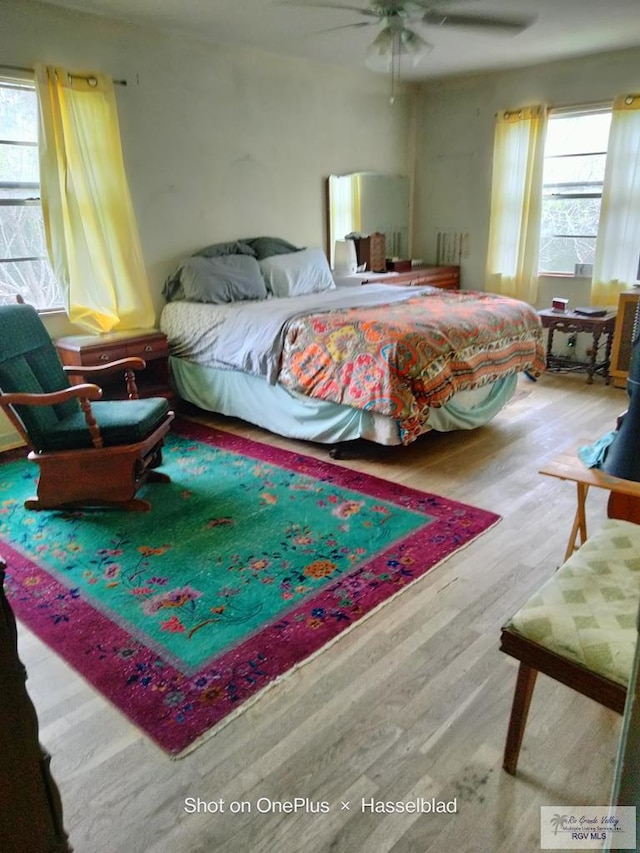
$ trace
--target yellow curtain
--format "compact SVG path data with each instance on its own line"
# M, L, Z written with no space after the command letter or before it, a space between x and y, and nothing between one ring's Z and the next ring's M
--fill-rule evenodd
M155 320L132 203L124 168L113 82L108 76L97 73L76 75L62 68L36 65L35 74L39 105L39 141L41 196L48 250L53 268L65 295L67 313L72 322L93 333L152 327Z
M597 239L591 292L593 305L616 306L620 292L635 285L640 275L640 95L623 95L614 100L603 188L599 227Z
M362 176L355 174L351 179L351 207L352 231L360 234L362 230L361 211L362 185L361 187Z
M495 129L489 241L487 263L486 290L517 298L535 304L538 290L538 263L544 154L547 110L542 105L498 113Z

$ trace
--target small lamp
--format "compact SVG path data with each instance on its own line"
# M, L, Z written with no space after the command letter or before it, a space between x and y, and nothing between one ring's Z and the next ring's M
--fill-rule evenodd
M612 442L608 448L601 469L610 475L623 479L640 482L640 300L636 309L633 331L631 362L627 383L627 388L630 399L627 411L622 418L622 422Z
M354 241L350 239L336 240L334 251L334 272L339 275L351 275L357 271L357 255Z

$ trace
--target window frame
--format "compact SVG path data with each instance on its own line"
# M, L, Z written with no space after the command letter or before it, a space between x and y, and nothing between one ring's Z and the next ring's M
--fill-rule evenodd
M541 190L540 223L542 227L545 200L575 200L602 199L602 193L604 186L604 173L602 181L593 181L567 182L566 186L589 186L600 187L599 192L544 192L547 187L557 188L559 183L544 182L544 166L548 159L560 160L581 157L605 157L605 167L608 150L600 151L579 151L575 150L568 153L549 155L544 152L543 175ZM595 103L552 108L548 112L548 122L564 118L574 118L596 114L612 114L613 108L613 100ZM538 261L538 276L576 278L575 267L573 272L564 270L544 269ZM598 228L595 234L553 234L553 238L564 239L580 238L597 240L600 218L600 212L598 218ZM539 239L542 243L542 232Z
M0 207L34 207L42 211L40 181L0 181L0 191L9 190L24 191L23 195L0 197ZM11 88L32 91L35 98L36 94L35 82L32 76L19 77L5 74L0 69L0 88ZM54 281L55 277L48 255L44 254L33 254L5 257L0 257L0 270L4 264L18 264L27 262L42 261L50 268ZM58 282L55 304L44 307L36 305L36 310L41 314L64 312L63 296ZM38 141L7 139L3 137L0 125L0 146L13 146L23 148L38 149Z

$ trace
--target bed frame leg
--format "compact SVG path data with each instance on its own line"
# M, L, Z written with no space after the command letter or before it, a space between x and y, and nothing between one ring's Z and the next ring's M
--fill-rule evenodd
M390 446L382 445L366 439L360 438L356 439L338 442L331 447L329 451L329 456L333 459L339 460L346 459L369 458L374 458L387 455L395 449L395 446Z
M350 442L340 442L337 444L333 445L329 451L330 458L338 460L345 459L349 458L352 454L349 453L348 448Z

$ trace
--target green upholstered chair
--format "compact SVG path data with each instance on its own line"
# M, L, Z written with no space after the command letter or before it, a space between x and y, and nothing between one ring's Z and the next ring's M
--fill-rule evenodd
M501 650L520 661L503 761L503 768L512 775L516 772L520 749L537 675L541 672L618 713L623 713L638 635L636 624L640 602L640 525L625 520L609 518L520 609L501 630Z
M24 502L28 509L46 509L95 505L114 505L133 510L148 510L150 503L134 496L145 481L167 482L169 477L155 470L161 463L163 442L174 416L165 398L138 399L133 371L146 366L141 358L127 358L99 367L63 367L55 347L38 314L30 305L16 304L0 306L0 406L30 448L29 458L40 466L37 497ZM100 386L93 384L69 384L68 375L98 377L116 371L125 373L130 400L103 401Z

